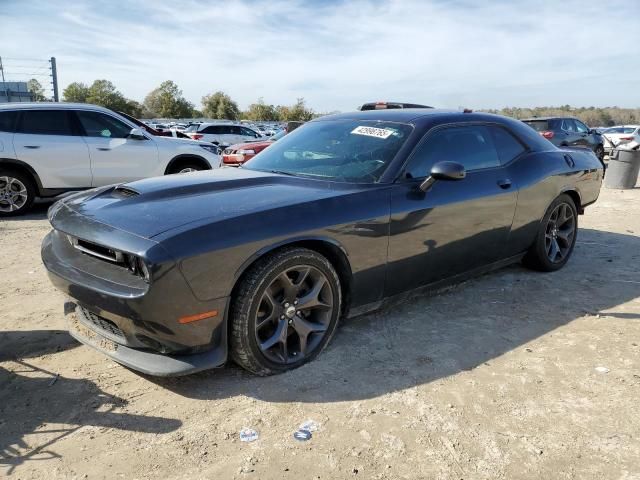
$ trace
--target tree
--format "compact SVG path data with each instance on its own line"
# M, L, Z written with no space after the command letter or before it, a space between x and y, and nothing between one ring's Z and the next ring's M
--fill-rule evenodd
M39 102L47 100L44 93L44 89L41 84L37 79L33 78L27 82L27 87L28 91L32 93L34 100Z
M88 90L88 92L85 102L98 105L118 111L130 110L128 109L134 105L129 103L134 101L127 100L122 93L117 90L113 84L113 83L107 80L95 80Z
M89 92L89 88L85 83L75 82L68 85L63 92L63 101L68 102L81 103L85 103Z
M256 121L277 121L279 117L278 113L273 105L266 105L262 97L258 99L257 103L251 104L246 112L244 112L243 117L249 120Z
M163 118L184 118L191 117L194 109L193 105L182 96L182 92L176 84L172 80L168 80L161 83L159 87L151 91L145 98L143 104L145 108L155 116Z
M314 115L314 113L312 109L306 107L304 98L298 98L295 104L289 107L285 106L278 106L276 109L279 121L308 121L312 119Z
M238 105L228 95L220 91L218 91L202 98L202 102L203 108L202 112L205 117L210 118L237 120L240 116L240 111Z

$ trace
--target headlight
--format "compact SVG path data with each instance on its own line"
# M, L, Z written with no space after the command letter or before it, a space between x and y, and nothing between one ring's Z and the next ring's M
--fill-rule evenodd
M254 155L255 153L256 152L252 149L241 150L243 149L239 150L235 153L242 155Z
M200 147L206 150L211 153L216 154L214 155L219 155L220 150L219 147L218 147L214 145L209 145L201 144Z

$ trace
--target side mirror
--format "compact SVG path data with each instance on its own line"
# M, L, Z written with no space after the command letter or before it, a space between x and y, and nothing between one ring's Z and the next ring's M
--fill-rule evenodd
M133 139L140 140L146 140L146 138L143 134L141 130L137 128L133 128L130 132L129 137Z
M443 161L434 164L430 172L430 176L425 179L419 186L420 190L424 192L428 191L436 180L444 180L451 181L464 179L466 176L466 172L464 166L456 162Z

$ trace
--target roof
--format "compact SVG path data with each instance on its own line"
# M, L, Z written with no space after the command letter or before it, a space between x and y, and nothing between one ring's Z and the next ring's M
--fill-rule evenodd
M520 120L524 122L529 121L544 121L558 119L577 119L576 117L570 116L543 116L539 117L534 117L522 119Z
M419 118L435 116L448 116L454 114L459 114L463 115L463 112L456 110L436 109L416 108L414 109L409 108L405 109L386 109L378 110L356 111L324 116L312 121L317 121L341 119L350 119L377 120L408 123Z
M13 110L18 109L39 109L43 108L52 109L50 108L59 109L84 109L106 111L110 111L109 109L99 106L91 104L83 103L48 102L14 102L12 103L4 103L0 104L0 110L4 110L9 109Z

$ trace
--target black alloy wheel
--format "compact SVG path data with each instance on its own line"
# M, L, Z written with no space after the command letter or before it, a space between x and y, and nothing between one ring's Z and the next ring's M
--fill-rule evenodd
M317 356L328 343L336 329L342 306L342 296L339 277L332 264L323 256L311 249L295 248L286 248L257 261L242 278L233 299L230 323L231 332L230 339L232 358L242 367L259 375L267 375L296 368Z
M553 210L548 220L545 231L545 250L548 258L551 263L561 263L571 251L573 243L576 227L576 219L572 208L566 203L559 203Z
M550 205L541 222L535 240L523 259L525 265L535 270L551 272L562 268L568 261L574 249L578 231L578 218L577 209L573 199L567 194L561 194Z

